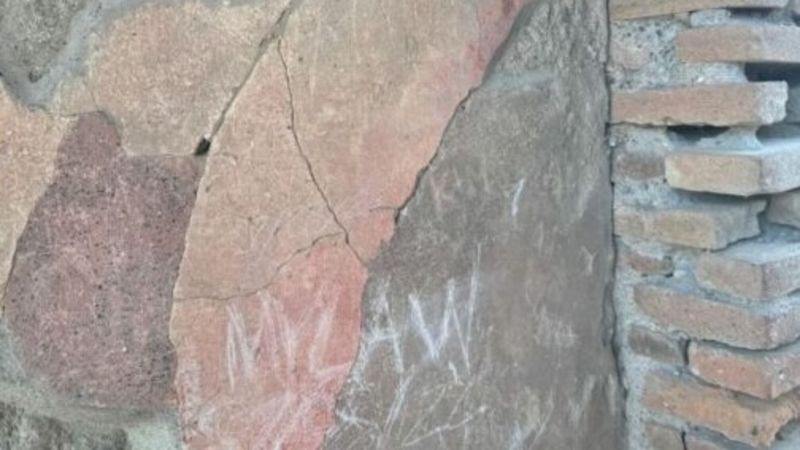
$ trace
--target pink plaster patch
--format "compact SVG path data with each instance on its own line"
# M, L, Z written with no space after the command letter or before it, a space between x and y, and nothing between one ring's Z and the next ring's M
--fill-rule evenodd
M321 242L307 254L291 262L266 291L226 302L214 301L185 301L176 304L172 328L173 336L188 336L187 341L175 341L182 354L177 376L178 394L183 408L185 439L189 448L295 449L318 448L332 419L335 397L345 380L357 352L360 322L360 302L367 272L341 240L328 240ZM199 325L206 331L201 335L191 332Z

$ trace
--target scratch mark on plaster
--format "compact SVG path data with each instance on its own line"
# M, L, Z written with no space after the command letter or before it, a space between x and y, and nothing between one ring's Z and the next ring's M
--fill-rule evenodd
M337 409L338 427L351 425L367 431L371 439L370 448L384 448L385 441L397 439L401 447L410 447L424 441L437 439L442 444L445 434L462 430L465 446L471 432L468 424L487 411L487 406L473 407L466 418L459 413L469 409L466 405L476 382L469 358L476 350L477 340L473 339L475 314L480 288L480 271L482 246L478 243L473 261L472 273L462 282L456 279L448 279L442 292L425 302L438 306L441 316L431 322L431 310L424 309L419 294L407 295L405 320L395 326L389 305L389 283L385 282L378 286L372 316L380 318L362 338L361 352L350 373L351 387L359 391L368 391L373 388L365 383L364 375L368 366L377 362L371 355L379 346L386 346L393 355L393 365L398 377L391 404L382 420L362 416L349 404ZM455 397L448 397L452 392L438 384L422 387L423 392L414 392L426 384L419 381L420 376L440 368L449 374L447 386L456 386L459 391ZM414 341L421 341L423 348L421 360L403 361L402 349ZM404 414L404 409L410 400L419 398L427 398L425 411L410 418ZM449 413L441 414L442 407L449 407ZM454 351L445 354L444 350L450 346ZM463 291L463 301L458 301Z
M526 179L524 178L519 180L517 184L514 192L512 197L511 208L511 214L515 219L518 213L519 205L520 198L523 191L526 183Z
M412 446L430 438L434 436L438 436L441 438L443 433L449 431L453 431L464 427L479 415L472 413L467 415L464 419L457 423L453 424L448 423L443 425L441 425L411 441L403 443L403 447Z
M439 360L440 352L449 337L449 328L450 314L449 309L446 309L439 326L438 336L434 337L435 331L433 327L429 327L424 317L418 298L414 293L407 298L412 309L412 320L419 335L422 339L426 347L429 359L435 362Z
M236 386L236 377L238 372L242 372L245 379L251 379L255 373L255 368L256 358L261 338L262 328L259 328L252 339L248 339L244 320L239 310L234 306L229 304L226 308L229 319L227 323L226 356L226 365L229 384L232 391Z

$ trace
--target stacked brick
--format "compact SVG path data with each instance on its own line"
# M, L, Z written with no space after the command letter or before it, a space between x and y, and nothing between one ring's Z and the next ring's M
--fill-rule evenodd
M800 449L800 338L800 25L800 1L788 0L611 0L612 29L609 77L613 93L611 139L615 196L615 233L618 249L616 295L621 363L627 395L630 449L641 450Z

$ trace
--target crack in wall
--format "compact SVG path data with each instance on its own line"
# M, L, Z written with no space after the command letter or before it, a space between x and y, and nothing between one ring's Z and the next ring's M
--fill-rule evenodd
M303 160L307 168L308 173L315 187L331 216L334 221L344 234L345 238L345 242L348 247L362 266L367 266L364 260L351 244L349 231L342 223L330 202L326 194L319 183L310 160L304 150L297 132L296 121L296 114L294 102L294 97L288 65L281 49L281 45L283 41L279 38L276 48L278 54L283 68L289 100L290 114L290 128L298 153Z
M228 296L214 296L186 297L180 298L180 301L209 300L224 302L228 302L236 299L243 298L258 294L267 290L272 286L278 277L288 265L298 257L312 250L320 242L326 239L332 239L340 236L344 237L344 232L338 232L334 233L327 233L317 237L308 245L295 250L290 256L279 263L275 270L266 283L254 289L251 289L245 292L241 292Z
M254 59L241 83L235 88L233 93L223 108L223 109L209 134L203 138L212 143L217 134L225 122L228 114L238 98L240 93L252 78L256 68L264 56L271 45L283 35L288 21L292 14L300 5L305 0L292 0L280 14L277 20L272 26L269 32L264 36L259 44L259 51Z

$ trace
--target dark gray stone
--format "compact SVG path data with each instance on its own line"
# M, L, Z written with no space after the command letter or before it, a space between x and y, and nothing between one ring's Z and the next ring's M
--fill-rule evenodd
M621 413L611 341L613 312L608 311L612 256L608 154L604 141L607 96L604 86L606 12L603 2L534 1L523 13L511 37L487 79L457 111L438 154L399 220L395 236L371 267L364 303L364 324L359 356L337 406L337 423L327 434L326 449L439 449L450 448L493 449L621 449Z

